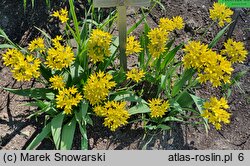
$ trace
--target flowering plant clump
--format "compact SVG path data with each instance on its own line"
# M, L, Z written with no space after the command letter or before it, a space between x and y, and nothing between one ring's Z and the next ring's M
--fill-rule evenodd
M131 67L127 70L120 67L115 63L119 55L118 37L105 30L110 28L116 16L115 12L110 14L104 21L100 21L93 10L88 10L86 18L91 19L77 20L73 0L69 0L70 14L66 8L53 12L52 17L60 20L61 24L65 25L65 34L52 38L43 31L39 30L45 35L37 38L29 43L26 49L13 43L2 30L0 35L6 39L7 44L1 45L5 50L2 56L5 65L10 68L14 78L18 81L28 81L35 79L43 84L44 88L16 89L3 88L6 90L19 95L27 96L33 99L31 105L37 106L39 110L32 116L47 115L43 130L36 136L26 149L34 149L46 137L51 137L54 142L56 149L71 149L76 129L80 129L81 137L81 149L88 149L88 137L87 126L96 124L93 120L94 115L103 118L103 126L115 131L124 126L129 124L132 120L142 122L145 133L149 130L159 131L171 129L171 121L186 122L189 118L196 118L204 124L207 129L210 123L218 130L222 129L222 124L228 124L232 113L228 113L229 107L226 97L218 98L212 97L208 100L195 95L193 90L201 84L209 83L214 87L224 87L233 85L232 81L233 63L243 62L248 54L242 42L237 42L232 39L225 41L223 50L215 51L213 48L228 28L227 24L210 43L206 44L199 40L191 40L187 42L176 43L173 32L182 30L185 24L183 18L179 16L171 18L160 18L158 27L150 28L146 20L146 15L128 30L128 35L126 47L126 56L138 56L138 63L135 67ZM231 21L232 11L223 5L216 3L210 11L210 17L221 26ZM144 30L138 38L130 34L138 26L144 21ZM70 35L74 39L76 44L72 46ZM189 123L197 124L193 120ZM180 73L181 69L185 70ZM192 116L188 113L192 112Z

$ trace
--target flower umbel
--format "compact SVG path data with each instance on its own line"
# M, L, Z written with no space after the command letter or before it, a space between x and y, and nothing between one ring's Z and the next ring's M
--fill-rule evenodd
M57 108L59 108L64 109L64 113L67 114L71 114L73 106L77 106L79 102L84 98L82 96L79 92L78 94L77 88L73 87L69 88L63 88L59 90L59 94L57 95L56 96L56 100Z
M105 105L104 107L105 113L103 113L104 118L105 117L103 125L109 127L111 131L114 131L119 127L128 123L127 121L130 116L130 115L126 109L126 102L108 101Z
M225 25L225 23L228 23L232 21L231 16L233 15L233 11L224 4L216 3L213 4L213 9L210 9L210 18L214 21L218 21L219 26L221 27Z
M16 49L8 49L4 55L3 53L3 57L4 63L6 66L10 66L13 77L18 81L30 81L31 78L38 78L40 75L39 68L40 70L40 65L41 61L39 59L35 59L32 55L26 55L26 56Z
M220 86L223 83L229 83L230 81L231 74L233 70L231 63L223 57L215 52L208 48L208 45L202 44L200 42L192 41L185 46L184 50L186 54L183 58L184 67L187 69L192 68L197 69L198 74L198 78L197 78L200 83L204 83L208 81L210 81L214 87Z
M88 48L88 55L93 63L101 62L105 59L103 58L110 56L111 53L109 48L110 48L111 41L112 37L110 33L106 32L103 31L98 29L94 29L91 34L90 39L89 37Z
M52 40L54 47L48 49L48 55L47 55L45 64L50 68L53 70L62 70L62 69L70 66L71 64L75 59L74 54L71 47L69 46L64 46L60 44L58 37L57 38Z
M243 62L245 59L248 53L245 49L244 44L243 42L238 42L231 40L233 39L228 39L226 43L224 43L224 45L225 49L221 50L221 54L226 55L229 60L233 63L239 62Z
M152 30L148 33L148 35L150 42L148 46L150 54L151 54L153 58L159 58L161 54L165 51L166 45L166 43L168 39L168 32L164 30L161 28L156 28Z
M39 52L43 52L45 49L44 41L41 37L37 37L39 38L35 39L32 41L31 42L28 47L28 50L32 52L32 51L39 50Z
M230 116L232 115L225 110L229 108L229 107L225 98L221 98L219 101L217 98L213 97L209 99L211 100L206 102L205 102L203 106L205 110L203 112L201 115L202 117L207 118L209 122L213 124L217 130L220 130L221 128L221 123L227 124L230 123Z
M66 8L64 9L62 8L61 10L57 11L56 11L51 15L54 17L58 17L61 22L63 23L67 22L69 18L68 17L68 12Z
M169 106L170 106L168 102L169 101L165 101L159 98L154 98L156 99L149 100L149 105L151 112L150 114L152 118L163 117L168 110Z
M180 30L184 28L184 22L182 17L181 16L178 16L174 17L172 19L166 18L160 18L159 25L159 27L168 32L171 32L175 30L176 29Z
M135 53L140 53L142 50L141 46L139 42L140 41L135 40L135 37L133 36L131 36L127 38L126 54L127 56Z
M197 69L198 71L204 68L204 64L207 62L208 54L209 49L207 45L203 44L202 44L198 41L192 41L185 45L185 48L182 50L184 50L186 54L185 55L183 58L183 62L184 66L186 69L193 68Z
M141 79L145 76L145 72L143 70L139 70L139 69L134 68L132 69L126 74L128 79L132 79L133 81L137 82L137 83L141 81Z
M49 80L51 83L51 88L59 90L64 88L65 86L65 84L63 76L54 75L54 76L49 79Z
M113 81L111 81L112 77L113 76L107 73L106 74L103 72L98 72L100 73L95 73L90 76L86 83L84 87L84 97L89 100L92 105L95 105L105 100L108 95L111 88L115 87L116 83Z

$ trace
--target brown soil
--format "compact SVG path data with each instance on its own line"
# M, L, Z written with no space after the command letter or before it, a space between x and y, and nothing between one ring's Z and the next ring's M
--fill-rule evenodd
M174 123L172 132L160 133L153 135L148 134L146 138L143 138L144 131L135 124L129 125L120 129L115 132L111 132L106 128L101 125L102 119L93 119L98 123L88 129L89 145L89 149L142 149L143 145L147 144L146 149L237 149L250 149L250 93L249 88L250 86L249 57L244 64L235 65L235 73L245 70L249 72L241 78L240 83L241 90L237 85L232 88L232 94L229 100L232 116L230 125L225 125L221 131L216 131L212 126L207 136L202 126L198 127L193 126ZM11 94L1 89L0 94L0 149L24 149L28 144L42 128L42 118L37 120L34 119L30 120L26 118L36 109L22 105L30 99ZM59 33L59 27L53 27L48 17L48 11L44 5L37 5L34 10L29 7L25 14L19 0L16 3L4 1L0 7L0 23L0 27L4 29L11 39L24 45L35 36L40 34L33 28L36 26L51 32ZM203 1L197 0L161 0L166 9L165 11L159 7L155 8L147 19L152 27L156 26L160 17L170 17L180 15L185 19L186 25L184 31L178 31L176 34L179 39L175 42L186 41L192 36L198 37L202 34L203 27L211 23L208 15L208 11L214 1L210 0ZM250 19L249 10L242 13L233 35L233 38L244 42L250 53ZM34 86L40 86L35 82L18 83L13 80L9 71L0 61L0 87L23 88ZM221 89L212 89L208 86L203 86L196 94L202 97L208 97L212 95L221 96ZM131 25L137 21L140 17L138 10L133 8L129 8L128 15L128 24ZM46 138L37 149L54 149L52 142ZM209 42L218 31L218 27L214 26L209 32L205 42ZM77 133L75 139L74 149L79 149L79 136ZM140 34L140 28L133 33ZM130 60L130 66L136 61Z

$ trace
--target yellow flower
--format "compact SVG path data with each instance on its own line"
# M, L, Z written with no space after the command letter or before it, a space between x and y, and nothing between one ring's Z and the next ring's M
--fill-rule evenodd
M104 107L105 113L103 113L104 118L105 117L103 125L109 128L110 128L111 131L114 131L119 127L128 123L127 121L130 116L130 115L126 109L126 102L108 101L105 105Z
M228 23L232 21L231 16L233 15L233 11L224 4L216 3L213 4L213 9L210 9L210 18L214 21L218 21L218 23L220 27L224 26L225 23Z
M54 47L48 49L48 54L46 58L45 64L50 68L53 70L61 70L64 68L68 67L72 64L75 59L74 54L71 47L69 46L65 46L61 45L59 41L61 40L60 37L56 37L56 38L52 40Z
M184 28L184 22L182 17L180 16L175 16L177 17L173 17L173 22L175 26L175 30L176 29L180 30Z
M139 41L136 41L134 36L131 36L127 38L126 54L127 56L135 53L140 53L142 50L141 46Z
M151 112L151 114L150 114L152 118L157 117L163 117L168 110L169 106L170 106L168 102L169 101L163 101L162 99L158 98L150 100L149 101L149 105Z
M63 76L54 75L54 76L49 79L49 80L51 83L51 88L59 90L65 87L65 84Z
M156 28L152 30L148 33L148 35L150 42L148 46L150 54L151 54L153 58L159 58L161 54L165 51L166 47L166 43L168 39L168 32L164 30L161 28Z
M170 32L174 31L175 27L173 20L168 18L160 18L159 25L160 28L166 31L169 31Z
M112 37L111 34L108 33L98 29L94 29L92 32L88 42L88 55L93 63L102 62L103 62L104 58L110 56L111 53L109 48L110 48L111 41Z
M63 23L67 22L69 18L68 17L68 12L66 8L64 9L62 8L61 10L57 11L56 11L51 15L54 17L58 17L61 22Z
M208 59L206 64L204 65L204 69L198 73L198 81L202 83L207 82L205 81L210 81L214 87L220 86L223 83L230 83L230 77L232 73L233 69L231 63L223 57L215 52L211 51L208 52L210 52L208 55L210 59Z
M11 71L13 73L13 77L19 81L30 81L31 78L38 78L40 75L39 68L40 70L40 65L41 61L38 59L34 59L33 56L29 55L24 59L24 57L21 61L21 58L18 63L14 65Z
M209 122L213 124L217 130L220 130L221 128L221 123L227 124L230 123L230 116L232 115L225 110L229 108L229 107L225 98L221 98L219 101L216 97L212 97L211 99L210 97L210 101L205 102L203 106L204 110L205 109L201 115L202 117L207 118Z
M10 67L14 78L18 81L30 81L31 78L38 78L40 75L40 71L39 73L41 60L33 58L33 56L32 55L28 55L26 56L22 54L23 53L16 49L8 49L4 55L3 53L3 57L4 63L5 65Z
M145 76L145 72L142 70L141 71L135 68L131 69L133 70L128 71L128 73L126 74L128 78L128 79L132 79L133 81L137 82L137 83L141 81L141 79Z
M58 34L53 40L52 38L52 43L55 48L57 48L61 46L60 40L61 42L62 40L63 39L61 35L58 36Z
M208 54L207 52L209 51L208 46L209 45L202 44L198 41L192 41L188 43L183 50L184 50L186 54L185 55L183 58L183 62L185 69L194 68L199 70L204 68L204 63L206 63L207 62Z
M184 69L185 68L187 69L192 68L197 69L198 73L198 78L197 78L200 83L204 83L208 81L210 81L214 87L220 86L223 83L229 83L230 81L230 77L233 70L231 63L220 55L208 48L208 45L201 44L200 42L192 41L185 46L184 50L186 54L183 58Z
M81 94L79 92L78 94L77 88L73 87L72 87L68 89L64 88L60 89L58 95L56 95L56 100L57 108L59 108L64 109L64 113L67 114L72 114L72 112L73 106L77 106L83 98Z
M98 116L105 116L107 112L107 109L105 107L98 105L96 106L95 106L93 110L96 114Z
M43 52L45 49L44 40L40 37L36 39L35 39L32 41L31 42L28 46L28 50L32 52L32 51L36 50L40 50L38 51Z
M181 16L178 16L174 17L172 19L166 18L160 18L159 25L160 28L168 32L171 32L175 30L176 29L180 30L184 28L184 22L182 17Z
M224 45L225 49L221 50L221 52L222 54L227 56L227 57L232 63L239 62L243 62L245 59L248 53L245 49L244 44L243 42L238 42L231 40L233 39L228 39L226 43L224 43Z
M84 97L89 100L92 105L96 105L105 100L108 95L111 88L115 87L116 83L113 81L109 81L112 79L112 75L108 74L109 73L104 74L104 72L100 72L98 73L92 74L88 80L87 81L84 87Z
M7 51L3 54L1 55L4 57L2 57L4 61L4 65L8 66L6 67L10 66L11 67L18 63L20 61L24 59L24 56L19 50L15 49L7 49Z

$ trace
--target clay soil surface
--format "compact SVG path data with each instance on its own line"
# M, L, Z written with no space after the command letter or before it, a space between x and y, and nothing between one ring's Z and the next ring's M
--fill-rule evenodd
M97 123L92 127L88 127L89 149L142 149L146 142L148 143L146 149L165 149L169 150L176 149L246 149L250 150L250 72L250 57L245 62L234 66L235 70L234 74L243 71L247 71L245 75L240 79L239 86L232 87L232 94L229 99L230 109L230 113L232 113L231 122L229 125L225 125L221 131L216 131L212 126L207 135L202 126L196 127L188 125L173 123L173 130L170 132L157 134L152 137L148 136L143 139L143 130L136 124L129 125L120 129L115 132L110 132L107 128L101 127L102 120L97 118L93 120ZM0 149L6 149L10 150L25 149L38 132L41 131L43 119L30 119L26 118L37 109L35 108L24 106L30 99L11 94L0 88ZM25 13L19 0L15 3L5 0L0 5L0 26L9 36L12 40L23 45L27 44L33 38L40 34L35 30L34 26L45 29L50 33L55 32L53 35L60 32L60 27L53 26L49 17L49 12L43 3L37 4L33 10L29 5ZM209 18L209 8L213 5L213 0L161 0L165 10L158 6L150 13L147 19L151 27L155 27L161 17L171 17L181 15L184 19L186 23L184 30L176 32L178 38L177 43L181 41L188 41L193 35L196 39L202 34L204 26L208 26L211 22ZM239 19L232 37L239 41L244 41L246 47L250 53L250 10L244 9L241 13ZM17 83L12 77L9 69L4 66L2 59L0 62L0 87L23 88L41 86L34 81L22 83ZM197 95L204 97L208 97L212 95L221 97L221 89L212 88L208 85L204 85L201 89L197 90ZM129 8L128 15L128 24L131 25L137 21L140 17L138 10L133 8ZM210 42L219 30L216 25L209 30L204 42ZM45 139L37 149L55 149L50 139ZM80 135L76 133L73 149L80 149ZM130 66L136 63L133 59L129 59ZM140 27L134 33L138 35L141 31ZM63 5L55 2L54 6ZM83 4L78 4L80 8ZM217 46L220 48L221 44Z

